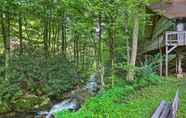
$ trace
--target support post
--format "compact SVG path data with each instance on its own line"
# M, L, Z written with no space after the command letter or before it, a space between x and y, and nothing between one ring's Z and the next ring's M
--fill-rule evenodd
M182 63L183 55L178 51L176 51L176 73L177 75L181 75L183 71L182 68Z
M166 65L166 77L168 77L168 46L166 46L166 57L165 61Z
M162 42L158 41L160 54L160 63L159 72L161 78L163 75L163 57L162 46ZM164 34L162 37L159 38L162 38L164 39Z
M160 73L160 77L162 77L163 73L162 71L163 69L163 61L162 50L160 46L160 69L159 67L160 71L159 69Z
M165 66L166 72L166 77L168 77L168 34L166 32L166 37L164 38L166 38L165 42L166 40L165 44L166 42L166 54L165 61L166 65L165 63L166 68Z
M178 52L176 52L176 74L178 74Z
M180 74L181 76L182 72L182 56L179 52L178 55L178 74Z

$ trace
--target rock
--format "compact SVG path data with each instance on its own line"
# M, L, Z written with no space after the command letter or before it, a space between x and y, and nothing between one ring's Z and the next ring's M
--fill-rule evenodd
M28 95L24 96L15 101L14 104L15 111L20 112L25 112L33 110L42 108L43 107L50 106L51 104L50 99L46 97L40 97L33 95Z
M10 107L5 103L0 103L0 114L3 114L11 111Z
M42 112L36 112L34 118L46 118L46 117L49 113L45 111L40 111Z

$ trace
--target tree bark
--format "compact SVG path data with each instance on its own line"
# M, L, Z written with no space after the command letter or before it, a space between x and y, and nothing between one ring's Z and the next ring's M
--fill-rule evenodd
M76 32L74 32L74 63L77 69L79 69L79 34Z
M53 26L52 30L53 29L52 34L53 36L52 41L52 45L51 49L52 47L51 51L52 50L54 56L56 53L56 48L55 50L56 46L56 41L58 38L58 29L59 29L57 24L56 26L54 22Z
M44 33L43 37L44 47L45 56L47 59L48 55L48 22L47 18L48 17L44 18Z
M128 37L126 38L126 42L127 56L127 64L131 63L130 62L130 49L129 42L129 38ZM126 19L125 17L126 21L124 28L124 32L127 34L125 35L129 36L128 31L129 31L128 28L128 14L126 14Z
M66 56L66 34L65 21L65 12L64 9L61 17L61 47L62 55L65 56Z
M102 21L101 15L99 15L98 22L98 26L99 30L98 35L98 64L99 66L102 61L102 57L101 59L102 55L102 52L101 54L102 50L102 29L101 25Z
M19 33L20 47L20 55L24 54L23 53L23 42L22 29L22 17L23 16L19 15L18 24L19 22Z
M130 65L132 67L129 67L128 75L127 76L127 80L129 81L133 81L134 80L135 70L134 68L136 63L137 52L138 46L138 42L139 28L139 20L138 16L134 16L134 20L133 35L132 48L131 52Z
M5 64L4 62L5 66L4 77L7 82L8 79L8 72L9 64L10 50L10 17L8 13L7 14L1 13L1 23L2 31L4 46ZM5 22L6 20L6 24Z
M116 36L115 28L115 24L114 17L111 16L110 18L111 22L110 23L110 27L108 33L110 39L109 40L109 46L110 60L111 69L112 83L112 87L113 87L115 82L114 81L114 65L115 61L114 63L115 59L114 56L115 58L115 34Z

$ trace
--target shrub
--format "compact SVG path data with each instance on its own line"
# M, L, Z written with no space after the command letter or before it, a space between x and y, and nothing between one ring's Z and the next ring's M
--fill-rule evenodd
M1 88L0 95L0 101L4 103L8 103L9 104L13 102L13 103L22 96L27 95L44 96L48 96L54 100L61 99L64 97L64 93L69 91L73 89L79 82L80 78L77 78L77 74L74 69L72 65L68 63L69 62L62 57L58 56L57 56L50 58L47 60L41 57L23 56L19 57L17 57L11 58L10 63L9 69L8 80L4 80L3 77L3 73L1 73L0 90Z

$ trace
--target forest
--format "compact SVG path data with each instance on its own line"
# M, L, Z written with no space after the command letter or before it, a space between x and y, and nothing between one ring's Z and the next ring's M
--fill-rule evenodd
M161 34L165 31L174 29L175 25L173 21L162 18L158 21L157 26L153 26L152 17L156 15L146 7L150 4L160 2L169 2L169 0L0 0L0 91L0 118L82 118L149 118L158 106L161 100L164 99L168 101L172 101L178 88L181 94L181 104L178 113L178 118L186 118L186 109L186 93L185 89L186 81L183 79L177 79L173 74L168 77L163 77L159 72L160 61L161 53L155 54L146 60L144 52L147 48L146 42L156 39ZM155 27L153 31L147 27Z

